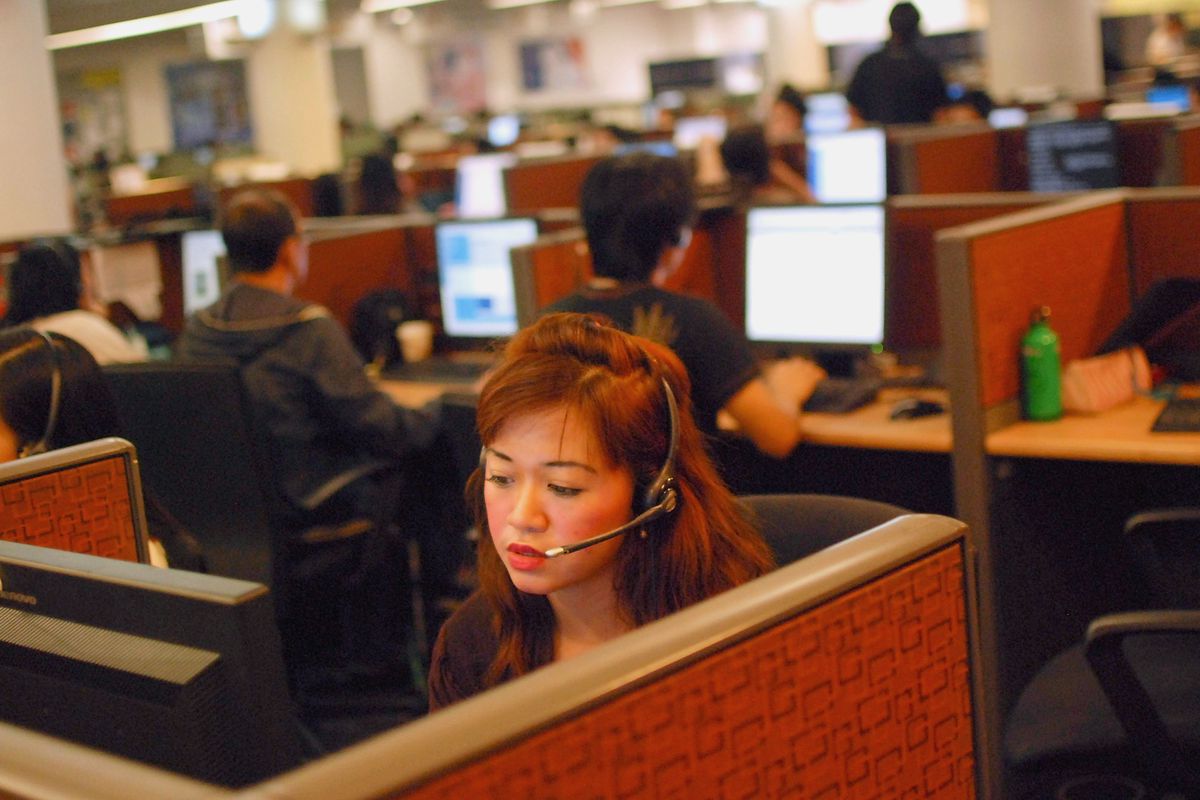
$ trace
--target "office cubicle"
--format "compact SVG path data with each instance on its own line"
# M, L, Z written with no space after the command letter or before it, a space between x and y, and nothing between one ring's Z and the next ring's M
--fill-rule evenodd
M136 786L139 797L343 798L512 796L691 797L716 790L756 797L847 795L949 798L989 796L973 691L976 686L972 556L962 523L944 517L908 515L567 661L554 665L388 733L234 794L0 725L0 746L21 758L0 760L0 797L40 800L79 785L75 770L54 770L66 758L78 759L93 772L94 797L119 796L120 787Z
M969 522L980 556L981 635L985 648L985 716L999 727L1023 685L1048 657L1077 640L1090 618L1138 604L1143 585L1121 531L1124 519L1139 509L1194 501L1195 465L1200 462L1200 434L1150 435L1149 426L1161 402L1143 397L1100 415L1071 415L1049 424L1019 421L1019 343L1034 308L1049 304L1065 362L1092 355L1128 314L1136 297L1157 277L1200 274L1200 250L1190 232L1200 210L1200 191L1184 189L1106 191L940 232L937 245L939 288L948 387L953 408L954 472L957 514Z

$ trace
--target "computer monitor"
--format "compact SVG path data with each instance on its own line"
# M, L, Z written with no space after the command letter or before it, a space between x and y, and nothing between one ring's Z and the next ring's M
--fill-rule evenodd
M1057 192L1112 188L1119 186L1120 178L1114 124L1106 120L1069 120L1029 125L1026 134L1030 189L1036 192Z
M443 222L438 224L435 231L443 328L446 335L462 344L511 335L517 331L516 307L509 252L512 247L533 243L537 236L536 222L528 217L492 220Z
M884 332L885 215L882 205L755 207L748 211L745 274L745 332L752 344L778 349L794 347L817 355L830 351L854 352L882 344Z
M886 143L884 131L880 128L866 128L850 131L809 135L806 140L808 183L817 200L823 203L874 203L884 201L887 192Z
M107 438L66 447L0 464L0 539L130 561L148 562L147 530L138 462L133 445L124 439Z
M1191 102L1190 94L1187 84L1173 84L1171 85L1153 86L1146 91L1145 98L1146 102L1156 105L1160 105L1177 113L1184 113L1190 110Z
M488 142L495 147L506 147L513 144L518 139L520 132L520 117L515 114L505 114L492 117L488 122L487 130Z
M287 691L273 607L266 588L259 584L9 542L0 541L0 704L0 720L223 786L242 786L292 768L302 761L302 750Z
M122 302L142 321L157 321L162 315L161 296L163 287L158 249L153 239L109 244L95 245L89 250L91 264L92 290L95 299L103 303Z
M509 153L489 153L461 157L457 162L455 200L458 216L464 218L491 218L504 216L507 208L503 176L503 170L516 164L516 155Z
M186 316L215 303L228 279L228 266L226 260L226 249L220 230L195 230L184 232L181 236L181 253L183 284L183 309Z
M1029 113L1023 108L1014 106L994 108L988 115L988 124L995 129L1023 127L1029 121Z
M725 138L727 123L724 117L717 115L706 116L684 117L677 120L674 127L673 142L678 150L693 150L697 148L702 140L707 138L719 143Z
M805 132L809 134L826 133L835 133L847 130L850 126L851 120L849 104L844 95L833 92L809 94L805 99L806 112L804 118Z

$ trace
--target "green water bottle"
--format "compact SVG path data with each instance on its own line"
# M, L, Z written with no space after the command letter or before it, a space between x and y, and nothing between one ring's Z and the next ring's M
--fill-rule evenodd
M1022 405L1025 418L1039 421L1054 420L1062 417L1061 368L1059 336L1049 327L1050 308L1043 306L1033 312L1029 329L1021 340L1022 392Z

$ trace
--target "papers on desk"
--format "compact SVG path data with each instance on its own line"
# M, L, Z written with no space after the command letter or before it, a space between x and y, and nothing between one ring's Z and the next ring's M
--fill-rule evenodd
M91 254L92 294L101 303L123 302L141 321L157 321L162 315L161 297L162 286L157 247L153 240L92 247Z

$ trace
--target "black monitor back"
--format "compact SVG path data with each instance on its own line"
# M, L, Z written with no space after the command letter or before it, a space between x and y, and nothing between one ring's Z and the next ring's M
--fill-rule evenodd
M0 541L0 703L0 720L221 785L241 786L287 770L301 762L300 732L291 711L271 600L265 587L253 583Z

